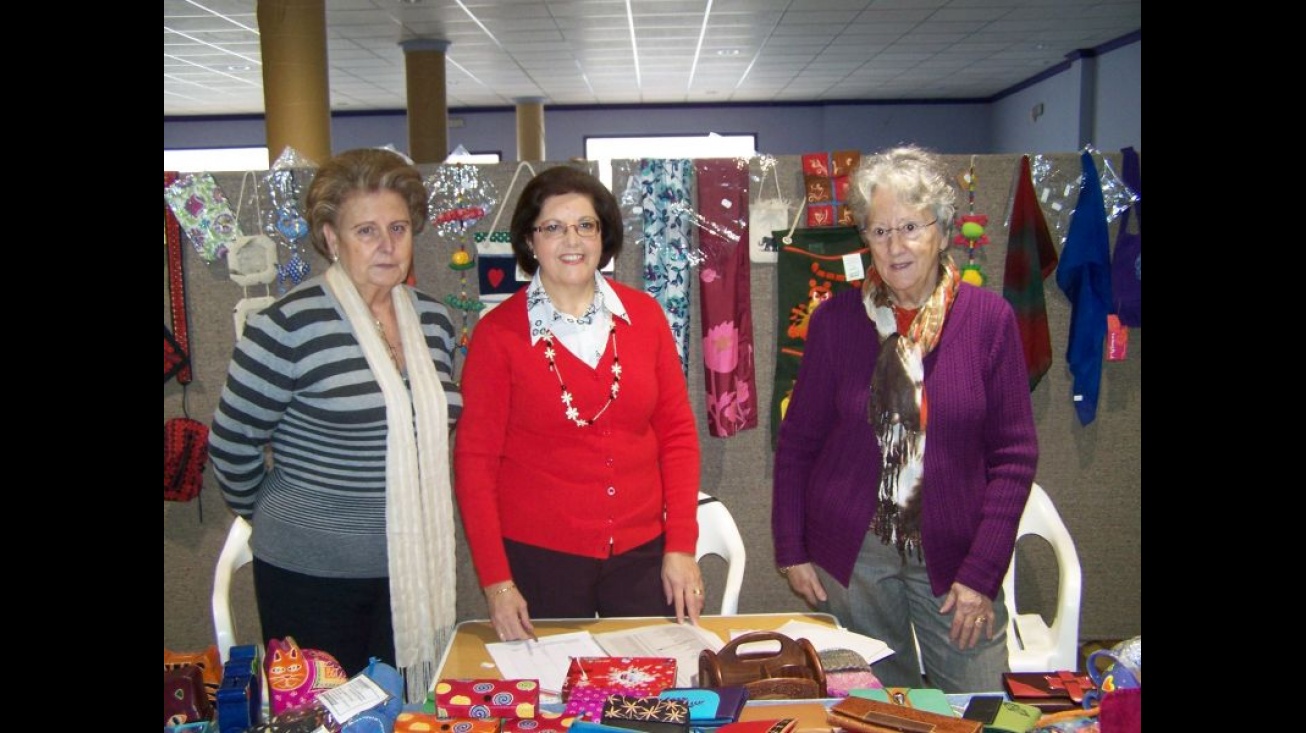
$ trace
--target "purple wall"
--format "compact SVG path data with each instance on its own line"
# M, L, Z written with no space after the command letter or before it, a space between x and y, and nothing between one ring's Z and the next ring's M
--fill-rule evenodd
M545 152L551 161L583 157L586 136L688 134L756 134L760 154L794 155L815 151L845 149L872 150L910 141L946 154L1078 151L1083 117L1094 127L1093 143L1101 150L1116 150L1129 144L1141 151L1141 34L1122 45L1091 56L1089 61L1073 60L991 100L938 103L905 102L817 104L545 108ZM262 116L233 118L164 118L164 149L259 146L266 143ZM516 159L515 109L450 110L449 147L464 146L469 152L499 152L505 161ZM332 117L332 149L337 152L357 147L390 145L408 151L406 114L402 111L368 113L337 113ZM1085 63L1098 80L1091 95L1083 95ZM1031 108L1042 103L1042 115L1033 119Z

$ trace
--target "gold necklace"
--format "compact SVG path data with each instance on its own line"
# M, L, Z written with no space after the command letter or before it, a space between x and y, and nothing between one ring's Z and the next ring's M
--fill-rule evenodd
M389 356L397 371L402 372L399 362L397 352L395 348L387 337L382 324L379 319L374 319L374 324L378 334L388 349Z
M554 335L550 329L543 337L546 346L544 353L550 370L555 374L561 389L561 399L565 406L565 416L579 427L586 427L594 423L608 408L618 396L622 370L619 359L615 334L615 321L610 327L610 338L613 350L613 360L611 368L613 380L609 390L610 395L606 403L589 419L579 418L579 410L573 404L573 396L566 387L555 360Z

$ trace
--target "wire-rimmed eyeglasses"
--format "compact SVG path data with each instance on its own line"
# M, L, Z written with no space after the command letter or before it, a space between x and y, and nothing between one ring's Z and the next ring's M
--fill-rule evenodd
M541 235L547 240L555 240L563 238L568 230L573 228L580 237L589 239L598 236L601 230L600 221L593 219L583 219L574 224L566 224L556 221L549 221L533 228L533 231Z
M921 223L910 221L904 223L896 227L888 227L876 226L862 229L862 233L872 242L881 244L887 243L894 232L898 232L904 241L917 241L923 236L926 229L939 221L937 219L926 223Z

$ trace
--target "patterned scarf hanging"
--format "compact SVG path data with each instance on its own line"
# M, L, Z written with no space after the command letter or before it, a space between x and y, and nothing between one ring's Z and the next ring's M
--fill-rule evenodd
M749 174L747 160L705 159L696 162L697 211L702 225L699 234L700 247L704 256L699 279L708 430L713 437L728 437L758 424L748 239L749 206L748 202Z
M880 347L871 383L868 420L875 429L881 455L881 474L873 529L885 544L893 543L904 558L909 554L921 558L920 527L923 468L928 411L924 386L923 360L938 343L945 320L955 300L961 281L960 271L945 253L941 258L937 285L904 333L900 332L890 292L874 269L869 272L864 287L864 305L880 336Z
M1048 226L1037 200L1032 178L1030 157L1022 156L1010 220L1008 244L1003 281L1003 296L1012 306L1016 316L1029 378L1029 387L1032 392L1049 370L1053 358L1043 281L1055 270L1058 257Z
M641 193L643 224L645 290L659 302L668 319L682 364L682 370L688 377L688 357L690 286L689 276L691 235L689 224L694 171L692 161L685 159L642 159L639 166L638 183Z

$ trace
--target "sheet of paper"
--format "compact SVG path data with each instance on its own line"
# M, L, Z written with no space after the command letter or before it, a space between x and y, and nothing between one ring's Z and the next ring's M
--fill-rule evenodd
M882 641L844 629L838 629L802 621L790 621L775 630L792 638L806 638L811 642L818 652L838 648L849 649L865 656L868 666L895 653Z
M538 679L541 692L553 695L560 695L571 657L609 656L589 632L581 632L543 636L537 641L532 640L489 643L485 645L504 679Z
M696 687L699 655L705 649L719 651L725 643L714 633L690 624L659 624L630 629L596 634L595 638L611 656L641 657L671 657L676 659L677 687Z

